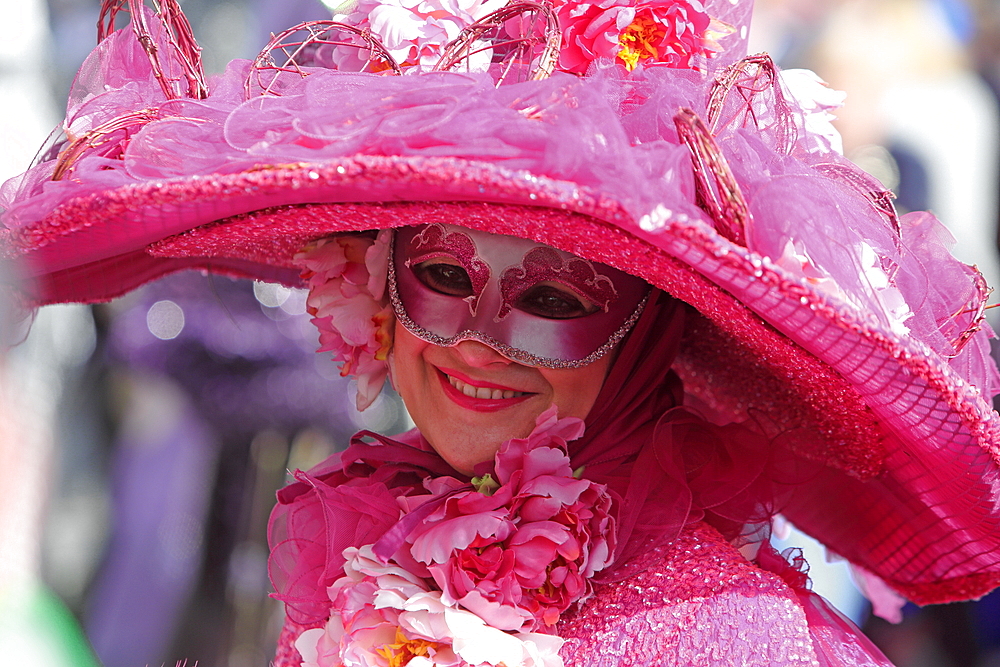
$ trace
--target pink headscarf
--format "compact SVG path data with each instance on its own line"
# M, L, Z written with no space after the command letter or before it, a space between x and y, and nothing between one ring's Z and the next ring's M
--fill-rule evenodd
M584 466L584 477L607 485L615 497L618 522L618 545L614 566L595 576L597 582L617 581L633 574L633 559L655 546L671 542L688 522L705 519L730 539L736 539L747 526L765 521L774 513L778 486L774 479L774 449L766 438L739 425L715 426L683 406L682 381L671 368L682 342L686 305L657 290L639 321L621 347L591 414L587 416L585 435L569 445L573 467Z

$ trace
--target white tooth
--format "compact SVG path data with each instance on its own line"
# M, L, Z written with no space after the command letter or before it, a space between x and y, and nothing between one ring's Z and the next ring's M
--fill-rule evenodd
M502 398L506 399L513 398L516 392L515 392L511 390L506 390L502 392Z
M488 388L484 387L476 388L476 397L480 399L488 399L492 396L492 391Z
M503 394L504 394L503 390L495 389L491 392L491 399L495 400L503 398Z
M458 388L459 380L451 376L447 376L450 384L454 387Z
M477 397L476 392L476 388L470 385L466 384L461 387L462 393L468 396L473 398Z

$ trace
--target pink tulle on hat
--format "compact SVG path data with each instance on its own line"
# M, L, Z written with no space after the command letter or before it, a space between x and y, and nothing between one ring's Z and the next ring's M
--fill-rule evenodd
M293 257L308 243L338 233L439 222L532 239L641 277L693 307L674 366L691 401L719 422L744 421L820 470L792 493L784 511L791 521L917 603L976 598L1000 584L1000 513L997 509L1000 421L989 405L1000 384L982 315L987 289L978 273L950 257L948 232L927 212L896 217L888 191L835 152L836 138L825 119L828 102L779 72L765 56L744 57L748 2L634 1L601 5L613 15L582 14L595 28L522 21L511 16L561 16L566 7L520 3L493 24L490 3L467 3L457 37L403 43L411 17L372 22L365 43L344 36L351 59L322 42L306 62L235 61L204 89L197 84L195 52L175 14L166 23L130 2L143 42L129 28L109 34L85 63L71 93L62 141L1 190L3 257L20 261L32 284L18 286L28 305L111 299L163 274L189 268L302 285ZM702 33L696 50L682 40L639 52L628 36L643 33L666 41L665 18ZM569 40L572 63L543 54L558 39ZM355 62L357 72L324 66Z

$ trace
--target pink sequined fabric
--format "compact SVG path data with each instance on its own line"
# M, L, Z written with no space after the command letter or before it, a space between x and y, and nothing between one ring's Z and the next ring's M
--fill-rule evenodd
M603 586L579 613L560 624L560 635L567 639L562 651L567 667L629 667L643 665L711 665L716 666L817 665L806 617L793 592L777 576L754 567L713 530L703 524L694 525L671 544L647 553L649 567L619 584Z

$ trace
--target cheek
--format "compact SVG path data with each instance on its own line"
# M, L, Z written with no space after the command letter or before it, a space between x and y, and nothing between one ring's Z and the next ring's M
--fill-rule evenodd
M559 416L564 417L575 417L583 419L590 413L603 386L613 355L608 354L590 365L576 369L557 370L553 369L543 369L542 373L553 389L553 401L559 409Z
M394 387L403 399L411 413L419 408L418 402L414 399L423 393L420 389L425 373L425 365L423 361L423 352L428 343L417 338L397 323L394 336L394 343L390 367Z

